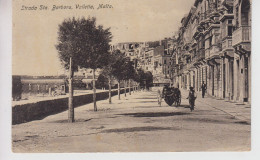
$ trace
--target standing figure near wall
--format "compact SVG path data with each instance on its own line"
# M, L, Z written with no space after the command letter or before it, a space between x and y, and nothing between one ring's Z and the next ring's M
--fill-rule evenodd
M202 91L202 98L204 98L205 94L205 92L207 88L206 83L205 85L204 80L201 87Z

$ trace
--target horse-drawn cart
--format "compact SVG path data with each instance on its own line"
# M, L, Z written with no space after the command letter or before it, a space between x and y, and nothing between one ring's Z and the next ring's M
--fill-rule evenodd
M165 102L170 106L174 105L172 104L174 103L176 107L179 106L180 106L181 102L181 93L179 89L178 88L170 87L164 87L162 91L163 92L158 91L158 104L161 105L161 102L163 98Z

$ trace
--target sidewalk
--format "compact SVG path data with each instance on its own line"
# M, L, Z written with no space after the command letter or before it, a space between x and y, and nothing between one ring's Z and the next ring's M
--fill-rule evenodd
M205 104L211 107L226 113L240 120L245 121L250 124L251 124L251 105L249 104L244 104L232 102L227 100L221 99L207 95L203 98L201 92L197 92L197 97L196 102L204 103ZM184 98L188 97L188 91L184 89L181 89L182 97L183 98Z

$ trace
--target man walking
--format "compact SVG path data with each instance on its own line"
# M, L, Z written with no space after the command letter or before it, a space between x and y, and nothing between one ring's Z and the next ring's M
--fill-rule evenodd
M188 100L189 98L190 110L193 111L194 110L195 102L195 101L197 97L197 93L196 95L195 91L193 87L190 87L189 94L187 98Z
M207 88L206 83L205 85L204 80L201 87L202 89L202 98L204 98L205 94L205 92Z

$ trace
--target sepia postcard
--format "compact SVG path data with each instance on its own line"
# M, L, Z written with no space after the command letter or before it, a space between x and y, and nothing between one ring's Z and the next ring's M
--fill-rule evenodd
M252 0L12 0L12 97L11 140L13 153L55 153L160 152L231 152L251 151L251 64Z

